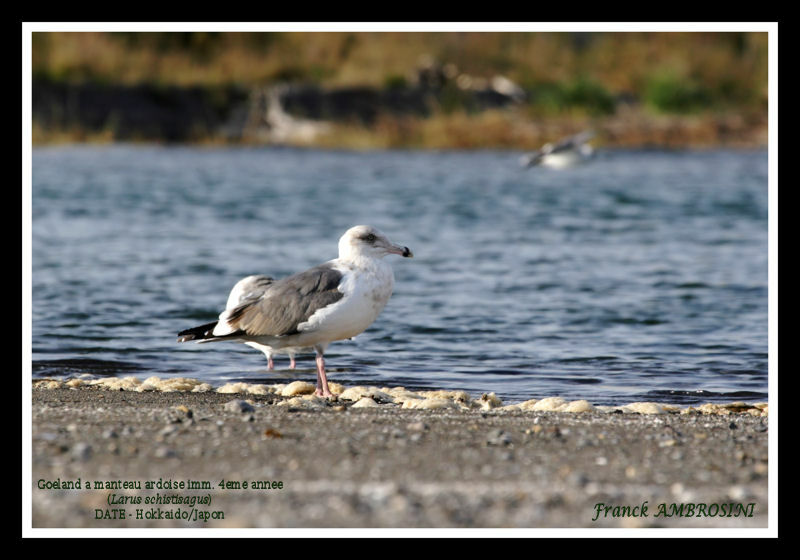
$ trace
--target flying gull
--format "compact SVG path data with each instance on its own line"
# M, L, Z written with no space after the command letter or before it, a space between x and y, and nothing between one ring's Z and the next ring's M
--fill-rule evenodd
M593 148L587 143L595 135L590 131L586 131L561 140L555 144L547 143L541 149L520 158L520 164L525 167L530 167L538 165L553 168L563 168L572 166L582 162L593 155Z
M264 293L275 281L272 277L264 275L250 275L238 281L231 290L226 306L226 310L231 310L239 305L248 299L261 297ZM276 350L268 346L255 342L245 341L245 344L264 353L268 362L268 369L273 371L274 367L273 355L280 353L288 354L290 358L290 369L296 369L296 363L295 356L299 349L292 347Z
M294 348L312 347L316 351L317 380L316 395L331 397L325 370L324 352L331 342L351 338L361 333L373 323L385 306L392 292L394 281L392 267L382 258L390 253L412 258L413 254L407 247L391 243L383 233L371 226L360 225L349 229L340 239L338 245L339 257L300 273L278 280L267 286L261 294L245 298L237 305L222 312L217 321L183 331L178 334L178 343L187 341L210 342L225 340L252 342L269 347L273 352Z

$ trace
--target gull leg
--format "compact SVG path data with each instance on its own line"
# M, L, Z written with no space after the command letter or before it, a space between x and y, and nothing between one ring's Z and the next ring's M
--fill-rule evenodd
M318 352L316 357L317 371L317 386L315 392L316 395L328 398L333 396L328 386L325 369L325 362L322 354Z
M290 369L296 369L296 363L295 356L294 354L290 354Z
M273 370L274 368L274 361L272 355L268 355L268 370Z

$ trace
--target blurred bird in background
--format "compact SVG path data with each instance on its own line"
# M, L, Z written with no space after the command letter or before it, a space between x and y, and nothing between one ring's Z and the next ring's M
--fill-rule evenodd
M529 168L537 165L556 169L569 167L579 164L592 157L594 150L588 143L594 136L593 131L586 131L563 139L556 143L546 143L541 149L520 158L520 164L524 167Z

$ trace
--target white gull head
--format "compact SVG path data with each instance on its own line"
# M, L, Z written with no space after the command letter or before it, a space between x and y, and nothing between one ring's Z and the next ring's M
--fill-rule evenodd
M340 261L355 263L364 259L378 259L390 254L396 254L405 257L413 257L411 250L407 247L392 243L382 232L373 226L363 225L351 227L340 239L338 245Z

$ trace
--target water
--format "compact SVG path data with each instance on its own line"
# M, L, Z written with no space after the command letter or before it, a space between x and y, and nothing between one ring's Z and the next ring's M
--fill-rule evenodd
M333 343L326 354L331 380L342 383L467 390L475 396L492 390L509 403L552 395L610 405L648 399L679 404L767 399L767 156L765 151L607 151L585 166L564 170L520 169L518 152L357 152L262 148L74 147L34 149L32 202L32 369L35 377L68 377L76 374L197 377L215 384L233 381L273 383L299 379L315 382L313 355L299 356L297 371L288 371L288 358L277 357L277 371L268 372L263 354L238 343L177 344L176 332L217 318L235 281L251 273L285 276L336 257L338 237L353 224L377 225L394 241L412 248L415 259L391 258L396 278L395 293L379 319L356 340Z

